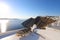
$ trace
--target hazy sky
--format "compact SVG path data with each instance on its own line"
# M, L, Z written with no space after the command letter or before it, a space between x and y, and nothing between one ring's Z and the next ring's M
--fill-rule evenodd
M60 0L0 0L0 16L4 17L2 16L7 17L13 17L26 18L38 16L42 16L51 15L56 16L60 16ZM1 9L1 7L2 7L2 8Z

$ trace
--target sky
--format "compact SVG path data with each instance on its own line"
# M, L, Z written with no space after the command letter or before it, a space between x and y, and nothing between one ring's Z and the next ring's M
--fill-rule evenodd
M60 0L0 0L0 17L3 18L7 17L10 18L22 18L23 19L32 17L41 16L60 16Z

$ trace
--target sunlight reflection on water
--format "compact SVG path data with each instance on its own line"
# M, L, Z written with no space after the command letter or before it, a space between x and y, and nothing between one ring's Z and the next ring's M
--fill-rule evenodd
M6 32L7 26L7 24L9 20L0 20L1 26L1 31L2 33Z

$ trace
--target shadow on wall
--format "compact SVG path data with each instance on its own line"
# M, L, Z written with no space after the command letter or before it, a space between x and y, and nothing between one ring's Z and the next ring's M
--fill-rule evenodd
M23 27L21 24L24 20L16 19L12 19L8 21L10 22L7 23L7 31L15 30L20 29Z

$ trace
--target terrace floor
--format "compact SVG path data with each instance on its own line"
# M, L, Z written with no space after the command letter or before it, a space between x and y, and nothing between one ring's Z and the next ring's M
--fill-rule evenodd
M37 32L35 33L33 32L27 36L22 38L17 37L15 34L11 35L1 39L2 40L60 40L60 30L55 29L51 28L48 28L45 30L36 29ZM38 34L37 35L37 33L38 33Z

